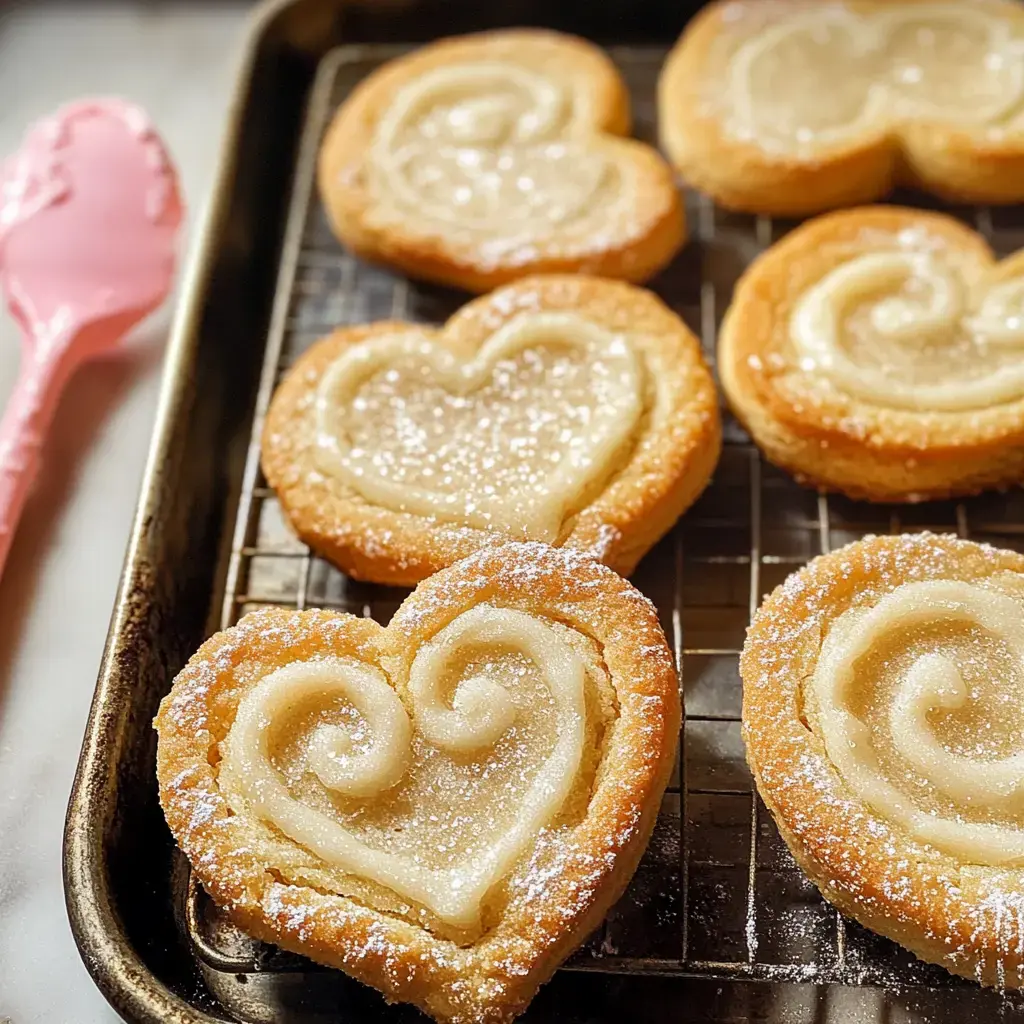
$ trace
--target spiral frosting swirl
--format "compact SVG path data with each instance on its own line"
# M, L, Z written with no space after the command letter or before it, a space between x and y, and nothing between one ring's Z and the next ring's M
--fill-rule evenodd
M1021 42L1014 34L1010 19L976 5L940 2L884 5L857 11L833 3L774 17L767 26L752 18L758 30L742 41L727 63L726 82L730 134L772 150L801 151L848 142L853 135L876 134L911 120L1000 133L1018 125L1024 101L1024 62L1020 60ZM836 67L844 69L837 81Z
M931 252L893 249L862 254L836 267L799 297L790 322L790 337L804 369L820 370L842 391L871 404L898 409L954 412L987 407L1024 398L1024 281L1017 276L980 290L969 286L961 269Z
M850 609L835 622L824 643L810 686L813 707L829 759L858 798L917 839L969 863L1003 866L1024 864L1024 755L1018 714L1007 715L1024 694L1024 604L1018 595L993 586L954 580L930 580L903 584L868 609Z
M578 130L587 101L571 92L564 81L523 65L494 59L437 67L414 78L397 91L377 126L369 159L370 175L379 198L394 206L399 216L441 224L474 239L487 241L491 248L535 242L599 216L594 203L616 202L622 190L621 169L591 140L584 140Z

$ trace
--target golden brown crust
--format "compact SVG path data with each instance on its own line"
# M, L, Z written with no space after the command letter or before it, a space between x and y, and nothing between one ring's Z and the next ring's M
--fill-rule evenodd
M800 297L834 268L860 254L893 246L893 239L904 231L917 233L978 265L991 282L1022 274L1024 252L998 263L983 238L952 217L885 205L823 215L797 228L756 260L740 279L720 331L718 367L722 386L734 412L770 460L808 482L858 498L892 503L970 494L1015 482L1024 477L1024 400L960 412L922 412L871 405L834 387L822 388L819 372L802 370L789 335L791 316Z
M907 124L895 132L871 131L816 150L812 154L770 153L757 144L730 136L708 103L709 82L714 80L712 57L717 41L730 32L729 20L743 5L731 0L720 0L707 6L690 23L670 53L659 80L659 122L662 147L689 184L710 194L719 205L732 210L780 216L803 216L838 207L865 203L884 197L895 185L917 186L956 203L1013 203L1024 199L1024 144L1020 133L1009 133L1001 140L983 139L952 126L922 121ZM817 0L760 0L743 11L765 25L795 9L821 7ZM996 9L1002 16L1024 24L1024 15L1017 4L984 0L980 5ZM891 0L847 0L844 6L857 12L893 8ZM898 0L902 5L924 3L931 0Z
M627 885L649 837L674 760L680 716L677 676L654 607L615 573L581 555L529 543L485 550L422 583L385 629L370 621L323 611L260 610L207 641L178 676L157 717L160 796L168 824L208 892L249 934L341 969L391 998L414 1003L441 1022L506 1022L522 1011L540 986L599 922ZM218 782L216 743L227 733L242 695L268 672L287 663L325 654L350 655L380 666L386 658L392 684L398 685L417 650L461 612L488 601L556 619L597 642L616 694L616 718L608 733L585 817L566 835L556 870L512 897L498 923L471 946L457 946L400 917L380 913L352 899L278 881L271 868L252 853L244 823L232 815Z
M499 326L525 311L573 311L614 332L628 333L642 358L649 387L657 389L635 445L595 497L563 526L558 546L587 551L625 576L702 492L718 459L721 429L714 384L697 341L684 324L651 293L626 284L579 276L553 276L525 279L466 305L441 330L423 329L428 336L445 339L456 351L475 352ZM307 544L356 578L399 585L412 584L484 545L501 539L499 535L369 504L338 480L315 472L313 407L308 398L324 372L348 345L395 330L394 322L340 329L314 346L297 361L273 398L263 433L262 468L296 531Z
M342 242L362 257L390 265L412 276L482 292L529 274L585 272L632 281L644 281L666 265L685 240L684 214L671 169L653 148L625 136L630 128L629 98L624 83L606 53L582 39L550 31L519 29L481 33L441 40L392 61L365 79L341 107L327 131L320 154L318 182L334 231ZM466 63L496 60L516 64L568 83L576 100L583 102L593 119L588 143L631 170L636 184L631 212L619 231L607 221L584 240L560 240L557 234L524 247L496 254L488 238L476 241L434 222L383 222L376 216L379 202L365 169L377 125L398 90L426 71Z
M996 869L967 864L918 841L860 801L833 766L805 708L804 691L831 625L849 608L873 605L881 596L910 581L943 580L982 581L1002 572L1024 573L1024 556L949 537L924 534L868 538L813 560L767 597L751 624L739 667L743 681L743 727L748 759L758 789L800 866L831 903L869 928L904 945L921 958L986 984L1020 988L1024 977L1024 880L1019 869Z

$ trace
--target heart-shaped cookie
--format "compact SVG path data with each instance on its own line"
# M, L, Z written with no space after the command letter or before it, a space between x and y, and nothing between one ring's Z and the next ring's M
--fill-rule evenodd
M967 494L1024 478L1024 251L997 263L985 240L952 217L896 207L869 207L820 217L796 229L756 261L739 282L720 334L719 371L730 404L770 459L817 484L874 500L901 501Z
M661 135L669 155L688 179L728 207L762 213L804 214L881 197L896 182L919 186L960 201L1009 202L1024 199L1024 10L1008 0L982 0L978 3L863 0L855 3L822 4L809 0L767 3L728 0L709 5L684 33L665 66L659 87Z
M169 826L208 892L250 934L344 970L396 999L415 1003L442 1022L510 1021L622 893L647 842L673 762L680 717L678 683L654 607L615 573L585 556L536 544L510 544L482 551L419 585L385 629L370 620L320 611L260 610L207 641L178 676L157 717L159 793Z
M765 601L751 623L740 663L747 756L759 791L799 864L831 903L866 926L905 945L919 957L982 983L1004 989L1024 988L1024 918L1016 911L1024 899L1024 763L1019 709L1024 688L1024 556L956 538L926 534L866 538L816 559L777 588Z
M265 474L301 538L350 574L379 582L411 584L496 538L537 540L584 550L626 574L704 488L718 457L720 429L714 385L696 340L683 324L650 293L625 284L575 276L526 279L467 305L443 329L391 322L341 329L304 353L275 394L264 429L262 455Z
M650 146L622 137L629 129L629 96L615 67L601 50L575 37L538 30L510 30L458 37L433 44L390 62L364 81L342 106L327 132L320 155L319 188L339 239L361 255L393 265L414 275L481 292L531 272L587 271L635 281L644 280L669 261L684 239L683 213L670 168Z

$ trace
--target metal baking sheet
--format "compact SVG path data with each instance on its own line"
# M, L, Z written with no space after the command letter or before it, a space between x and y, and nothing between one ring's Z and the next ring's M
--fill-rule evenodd
M333 607L386 621L407 592L351 581L292 536L258 468L258 438L262 415L280 375L304 348L337 325L386 318L441 322L468 298L453 290L413 282L345 253L330 233L312 182L317 145L331 113L362 77L409 45L372 40L421 36L426 5L405 4L386 19L338 4L291 3L273 7L254 31L205 250L176 332L153 453L68 819L66 877L72 925L87 964L114 1005L131 1021L208 1021L229 1014L246 1021L416 1020L415 1011L393 1008L343 975L252 941L226 921L191 878L156 807L151 717L174 673L205 635L260 605ZM766 464L728 415L723 457L708 492L638 568L633 581L657 604L684 681L686 712L681 758L649 848L627 895L527 1013L528 1020L665 1019L684 997L694 1020L834 1021L951 1021L981 1011L1012 1020L1024 1002L962 982L838 916L799 872L752 787L740 738L737 657L748 620L763 595L812 556L868 533L930 528L1012 547L1024 545L1024 495L1016 491L963 502L888 508L817 495ZM699 334L713 363L717 328L737 277L753 257L792 227L792 223L726 214L695 193L686 193L691 243L650 286ZM658 33L608 49L630 86L637 136L654 142L656 74L684 16L664 13ZM1020 210L953 209L1005 253L1024 245L1024 215ZM452 4L448 22L456 28L463 6Z

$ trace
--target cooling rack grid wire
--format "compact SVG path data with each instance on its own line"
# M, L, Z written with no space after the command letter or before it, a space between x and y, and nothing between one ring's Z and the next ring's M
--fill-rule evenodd
M1024 550L1024 495L999 493L960 503L930 503L896 509L815 494L764 462L738 425L726 415L724 453L706 494L638 568L633 582L656 603L680 670L687 704L680 759L651 843L632 885L603 926L566 966L572 970L817 983L942 986L968 985L841 918L800 873L754 790L742 753L738 658L748 620L765 594L810 558L866 534L927 528ZM290 230L285 242L275 317L270 333L219 625L223 629L251 609L266 605L335 608L387 622L407 592L354 582L309 551L286 527L279 506L258 471L259 430L273 387L300 352L333 327L388 317L440 323L466 300L454 291L415 284L345 253L331 235L312 184L316 146L331 112L360 79L399 50L391 46L340 48L325 61L310 107L295 179ZM792 227L792 223L727 214L692 192L686 196L692 242L651 286L699 335L713 363L717 328L736 279L751 259ZM193 881L188 882L186 922L196 955L208 968L242 976L252 972L319 970L307 961L260 945L232 930ZM653 142L655 81L666 51L658 47L611 49L633 93L636 134ZM1024 210L956 209L1002 255L1024 246Z

